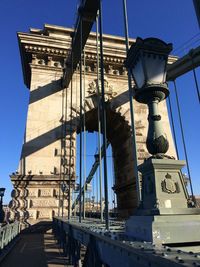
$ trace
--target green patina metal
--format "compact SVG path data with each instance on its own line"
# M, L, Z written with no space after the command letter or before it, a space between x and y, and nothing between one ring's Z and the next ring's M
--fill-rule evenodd
M8 224L0 228L0 257L3 252L8 246L17 236L20 232L20 225L18 221L15 222L10 224Z

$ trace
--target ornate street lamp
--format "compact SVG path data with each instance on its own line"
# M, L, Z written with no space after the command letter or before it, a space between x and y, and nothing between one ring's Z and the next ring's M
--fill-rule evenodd
M161 117L158 110L158 103L163 100L169 95L169 91L166 82L166 69L168 57L169 54L172 49L172 44L168 44L159 39L155 38L149 38L145 39L137 38L136 43L133 44L129 51L126 62L126 66L129 70L132 76L136 86L135 93L135 98L138 102L147 104L149 109L149 126L146 144L149 153L158 158L162 158L169 148L169 144L166 135L163 131L161 121Z
M158 104L162 101L170 94L166 82L166 70L169 52L172 50L172 45L164 42L156 38L149 38L145 39L137 38L136 42L130 48L125 64L132 76L135 83L135 99L141 103L147 104L149 109L149 117L148 115L149 125L147 139L146 143L147 149L152 156L138 166L138 170L142 175L142 198L141 203L134 215L129 218L126 222L126 233L136 238L155 243L167 243L200 242L200 236L199 231L200 225L199 209L191 208L188 207L188 195L181 170L186 161L173 159L165 155L168 149L169 145L167 138L162 128L161 119L158 109ZM188 222L191 227L188 233Z
M64 194L67 193L69 188L66 182L62 182L61 185L61 189Z
M4 219L3 202L3 199L5 191L5 188L0 188L0 223L3 223Z

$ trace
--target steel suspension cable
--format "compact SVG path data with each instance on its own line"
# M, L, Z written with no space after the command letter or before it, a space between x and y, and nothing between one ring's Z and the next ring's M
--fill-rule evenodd
M199 102L200 104L200 94L199 87L197 79L196 72L194 65L193 56L193 51L192 49L189 53L191 58L192 65L192 69L195 83L197 94Z
M100 109L100 102L101 102L100 98L99 81L99 23L98 19L99 15L98 13L96 20L96 45L97 63L97 86L98 104L98 142L99 160L99 182L100 206L100 219L102 223L103 221L103 213L102 196L102 163L101 146L101 126Z
M80 154L79 171L79 177L80 191L79 210L79 221L81 224L82 218L82 197L81 193L82 187L82 17L80 17L80 69L79 67L80 71L80 139L79 150Z
M189 165L188 159L186 146L184 134L183 129L182 119L181 114L179 101L178 96L177 88L175 80L173 81L174 85L176 100L178 111L179 120L180 124L182 138L184 149L184 153L185 155L187 168L188 172L190 187L192 198L192 200L194 200L193 187L192 188L191 175Z
M83 86L83 106L84 110L83 119L83 131L84 135L83 142L83 151L84 149L83 156L83 161L84 165L83 169L84 173L83 178L83 219L85 219L85 195L86 187L85 189L86 173L86 132L85 115L85 50L84 48L83 55L83 77L84 75L83 81L84 79Z
M193 36L179 46L174 49L173 48L173 53L178 51L184 49L185 46L189 44L187 43L189 43L199 35L200 35L199 31L198 33Z
M137 197L138 205L139 206L141 199L141 194L139 177L138 172L137 153L136 135L135 130L134 110L134 104L132 99L133 97L132 92L131 75L129 71L128 72L128 78L129 96L130 107L131 123L132 134L133 150L134 169L134 174L136 182ZM129 45L129 41L128 24L127 9L126 0L123 0L124 21L125 32L126 44L126 52L128 56Z
M94 210L95 196L95 179L93 179L92 182L92 211L91 209L92 213Z
M115 177L114 164L114 160L112 156L111 160L112 172L112 182L114 188L115 182ZM115 193L113 189L113 211L115 211Z
M170 116L172 125L172 129L175 145L175 147L178 160L179 159L179 155L178 151L177 140L175 131L174 122L173 113L172 113L171 98L169 94L168 99L169 106L170 112Z
M97 202L96 200L97 204L97 210L99 213L99 190L98 186L99 182L98 178L98 174L96 171L96 190Z
M71 183L72 173L71 169L72 165L72 134L73 136L72 129L72 112L73 90L73 76L71 80L71 84L70 101L70 143L69 164L69 181L68 198L68 220L70 220L71 216ZM73 71L73 52L72 50L71 57L72 66L71 67ZM72 38L72 42L73 44L73 40Z
M78 119L77 121L78 114L78 110L77 112L78 106L78 71L76 71L76 114L75 112L76 116L76 131L78 127ZM75 205L75 210L74 211L76 217L76 209L77 205ZM76 66L79 67L79 64ZM74 177L77 178L77 177L78 176ZM75 198L76 200L76 195Z
M101 101L101 105L102 125L103 142L104 162L104 184L105 204L105 214L106 230L109 230L109 219L108 200L108 186L107 167L107 155L106 150L107 146L106 133L106 110L105 99L104 80L104 69L103 50L103 34L102 15L102 1L100 0L99 11L99 23L100 43L100 56L101 76L101 90L102 96Z
M197 93L199 102L200 104L200 93L197 79L196 74L195 68L193 68L193 73L195 82L196 88Z
M63 150L63 143L64 127L63 123L64 119L64 88L62 91L62 110L60 122L61 122L61 137L60 142L61 140L60 147L60 176L58 197L59 201L58 208L58 216L60 216L60 212L61 196L61 189L62 173L62 162L63 152L62 154Z
M67 89L69 88L66 88L65 91L65 109L63 121L64 121L64 125L63 132L64 130L64 135L62 139L62 147L61 151L62 163L62 168L63 166L62 170L65 170L61 172L63 173L62 185L64 186L64 182L65 178L64 176L66 166L65 165L66 161L65 163L66 157L66 146L65 137L67 130L66 131L67 127L67 124L66 126L67 120L67 101L68 95L68 91ZM62 216L63 218L64 208L64 192L62 189Z

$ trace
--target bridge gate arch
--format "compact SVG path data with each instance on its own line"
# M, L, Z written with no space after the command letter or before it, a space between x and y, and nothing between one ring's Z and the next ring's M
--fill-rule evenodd
M65 60L70 51L72 29L51 25L45 25L43 29L31 29L29 33L18 33L19 44L25 85L30 89L30 94L24 142L18 169L11 176L11 180L14 186L10 205L13 211L13 217L20 217L23 223L32 224L42 221L51 220L52 216L57 215L60 205L59 198L60 178L63 172L60 168L62 164L61 148L65 146L66 152L65 163L67 172L72 174L72 178L75 182L76 156L76 136L78 124L79 83L79 76L78 71L74 74L72 82L73 91L72 100L72 116L71 118L70 88L62 88L62 79ZM104 44L105 84L107 112L107 137L112 146L116 181L114 188L117 195L118 208L121 216L128 217L136 206L136 193L133 166L133 161L128 90L127 73L123 64L125 57L125 40L120 37L104 35ZM97 131L97 108L96 83L96 34L91 33L85 48L85 100L86 130L91 131ZM145 145L147 130L147 106L134 102L138 162L142 162L148 155ZM163 101L160 105L160 109L167 136L170 144L169 155L175 156L175 152L167 111L166 103ZM70 163L69 153L70 135L72 139L72 158ZM68 202L65 198L63 213L66 217ZM63 130L66 134L63 139Z

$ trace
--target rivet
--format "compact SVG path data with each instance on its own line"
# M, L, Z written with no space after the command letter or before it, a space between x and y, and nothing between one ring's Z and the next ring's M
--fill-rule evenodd
M166 251L171 252L171 249L169 248L166 249L168 250Z
M165 257L168 256L167 254L163 252L162 255L163 256Z

